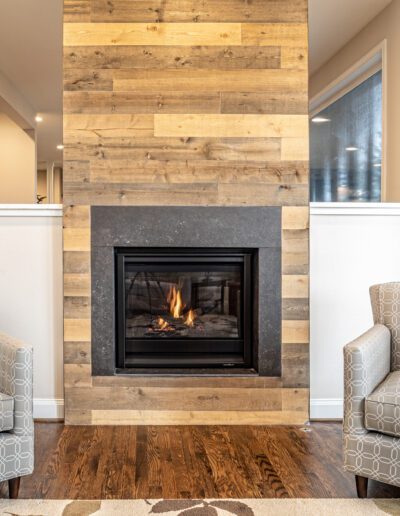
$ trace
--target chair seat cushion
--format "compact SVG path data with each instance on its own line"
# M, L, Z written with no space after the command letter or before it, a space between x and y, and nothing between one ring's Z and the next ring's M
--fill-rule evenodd
M6 394L0 392L0 432L9 430L13 429L14 419L14 401L13 397Z
M366 429L393 436L400 437L400 371L395 371L388 374L384 381L365 399L365 425Z

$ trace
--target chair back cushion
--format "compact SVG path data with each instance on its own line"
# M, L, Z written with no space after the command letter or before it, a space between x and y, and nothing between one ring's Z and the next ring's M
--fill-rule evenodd
M374 323L382 324L389 328L391 335L391 370L394 371L400 370L400 282L393 282L376 285L370 287L370 293L373 315Z

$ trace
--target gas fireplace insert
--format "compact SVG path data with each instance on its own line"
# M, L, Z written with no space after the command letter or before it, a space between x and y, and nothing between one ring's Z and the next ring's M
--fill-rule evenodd
M192 248L175 249L169 248L115 248L116 290L116 363L118 368L252 368L252 330L253 278L255 251L250 249Z

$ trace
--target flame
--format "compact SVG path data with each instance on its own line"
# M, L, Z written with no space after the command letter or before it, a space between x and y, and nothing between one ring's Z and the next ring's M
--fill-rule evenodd
M175 287L171 287L170 291L169 291L167 299L169 303L170 311L171 315L176 319L180 318L182 314L182 310L184 306L182 301L181 292L178 288L178 291Z
M196 315L195 313L191 308L188 313L186 318L185 323L187 326L192 327L194 326L194 321L196 317Z
M164 330L168 328L169 324L167 321L166 321L161 317L159 317L157 321L160 330Z

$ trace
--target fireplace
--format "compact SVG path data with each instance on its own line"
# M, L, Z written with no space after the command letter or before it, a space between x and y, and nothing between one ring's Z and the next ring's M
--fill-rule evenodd
M132 375L238 375L281 376L281 207L233 207L139 206L135 207L93 206L91 210L91 270L92 376Z
M235 368L252 367L252 306L254 250L208 248L174 249L162 248L141 250L123 248L116 250L117 367L122 368L136 367L169 368Z

